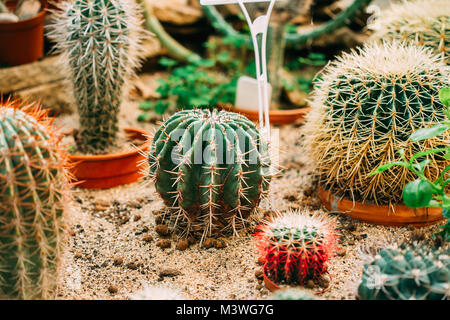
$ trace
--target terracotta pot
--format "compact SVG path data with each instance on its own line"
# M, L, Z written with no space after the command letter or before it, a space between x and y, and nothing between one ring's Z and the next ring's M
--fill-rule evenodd
M73 181L77 187L92 189L104 189L135 182L143 175L140 171L139 162L145 159L143 152L148 150L152 142L147 138L150 134L146 131L134 128L126 128L125 131L131 139L135 139L145 141L145 143L131 151L115 154L87 156L75 155L70 155L69 159L73 166L71 170L72 174L76 179Z
M269 291L274 292L281 289L281 287L277 284L268 278L265 272L263 272L263 277L264 283L267 288Z
M283 110L269 110L270 123L276 125L283 125L292 123L299 120L302 120L305 116L312 108L297 108L299 109ZM259 115L258 111L249 110L241 109L234 107L230 105L220 105L223 109L241 114L245 116L249 119L253 121L259 121Z
M380 206L373 204L362 203L336 197L326 190L319 186L318 195L323 204L328 210L340 212L342 214L358 220L373 224L389 226L401 226L410 225L419 227L434 224L443 220L442 209L438 208L429 208L413 209L403 205L399 205L387 206L389 205Z
M16 22L0 22L0 64L11 66L19 65L33 62L43 57L44 53L44 27L45 13L47 6L47 1L41 0L42 5L42 9L40 13L34 17ZM14 1L10 7L11 9L15 8L17 1Z

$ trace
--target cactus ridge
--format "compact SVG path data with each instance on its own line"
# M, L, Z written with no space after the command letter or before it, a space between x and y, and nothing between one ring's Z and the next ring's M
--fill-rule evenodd
M151 176L155 183L156 189L169 207L175 220L175 226L180 222L185 233L202 231L202 241L206 235L231 231L235 233L242 228L259 203L262 197L267 194L270 180L270 161L267 146L262 140L255 125L246 118L238 114L222 111L196 110L179 111L166 121L155 134L148 158Z
M441 300L450 298L450 250L443 248L436 248L428 247L415 243L411 245L403 245L399 247L385 248L373 257L371 261L364 266L361 282L358 289L358 294L361 299L370 300Z
M19 101L4 103L0 102L0 297L24 299L46 299L54 297L56 269L60 247L63 207L63 199L66 195L68 177L66 172L67 160L65 154L59 146L59 137L51 125L51 121L38 105L21 106Z
M322 82L313 90L313 108L305 125L306 145L310 147L310 153L317 167L323 186L338 195L365 201L374 201L379 204L387 204L402 198L402 191L407 182L414 180L414 175L404 168L397 167L372 177L367 176L374 170L384 163L400 160L400 156L396 151L403 148L407 157L430 148L448 145L450 138L450 134L416 143L409 142L409 136L417 129L430 126L444 119L444 106L438 98L439 89L450 84L449 68L427 49L408 44L394 42L381 44L372 43L359 50L344 54L324 69ZM431 162L425 173L430 178L437 178L442 170L449 162L442 159L441 155L430 155Z
M368 26L375 31L372 37L374 39L409 41L417 45L425 46L433 49L436 54L440 54L444 60L449 64L450 46L450 7L447 0L412 0L392 5L375 16L377 18Z
M77 0L58 4L60 10L54 11L53 24L48 35L57 43L56 47L62 54L61 64L67 68L66 73L70 75L74 97L77 105L80 117L80 129L79 146L80 150L92 153L98 153L113 145L118 129L118 116L121 104L129 82L135 75L134 70L139 66L143 52L142 43L144 33L141 24L140 11L133 0Z
M297 211L289 211L267 223L256 227L260 230L254 234L258 242L258 248L262 255L261 258L264 262L263 267L266 274L271 280L279 283L284 282L288 284L305 284L307 280L316 279L327 271L327 261L333 256L336 245L336 233L334 229L334 221L323 214L315 214L311 216Z

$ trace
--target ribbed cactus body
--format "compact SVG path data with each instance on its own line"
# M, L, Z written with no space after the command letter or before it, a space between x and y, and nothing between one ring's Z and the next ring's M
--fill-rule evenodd
M52 298L55 287L56 266L60 249L61 225L61 217L63 213L62 200L67 180L64 171L65 158L58 146L58 139L45 116L37 107L32 106L20 109L18 103L7 103L0 106L0 297L17 299Z
M82 151L97 153L113 145L118 129L118 116L120 108L129 80L134 74L134 70L139 64L139 60L142 32L137 8L132 0L75 0L71 2L65 2L60 5L61 10L55 13L55 22L49 35L57 42L57 47L63 54L63 63L68 69L71 79L74 97L78 108L80 118L79 147Z
M394 43L381 45L374 44L368 45L359 51L343 55L323 70L323 81L314 89L313 110L309 115L305 130L306 139L323 185L334 193L356 199L381 203L399 202L406 182L416 179L407 169L396 167L380 175L369 177L370 173L384 163L401 159L397 151L404 148L407 158L418 151L449 144L449 135L416 143L409 142L409 136L417 129L430 126L444 118L444 106L438 99L439 89L449 84L449 71L447 66L441 62L425 48ZM425 173L431 178L436 178L448 162L444 161L441 155L428 157L432 160Z
M360 299L369 300L436 300L449 299L450 295L450 250L424 247L419 245L415 247L411 246L403 246L399 248L384 249L372 259L374 260L364 266L361 284L358 289L358 294Z
M450 64L450 6L448 0L412 0L400 3L396 3L378 13L374 22L368 26L375 31L373 37L376 39L408 41L418 45L429 47L437 54L441 54L446 61Z
M258 246L263 264L264 271L269 278L277 283L298 284L305 284L307 280L316 279L321 275L326 272L328 267L327 262L333 255L336 243L336 235L333 221L325 216L317 214L312 216L303 213L292 211L275 218L270 222L257 228L260 230L255 235L258 241Z
M249 217L258 205L263 195L268 191L270 176L270 161L266 143L262 139L255 125L245 117L231 112L202 110L187 110L176 113L165 122L155 134L149 157L150 172L154 179L156 188L167 205L176 211L175 219L183 220L185 231L202 231L204 236L228 230L237 230Z

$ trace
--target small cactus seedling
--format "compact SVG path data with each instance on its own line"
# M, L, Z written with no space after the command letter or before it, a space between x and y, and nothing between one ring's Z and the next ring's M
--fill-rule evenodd
M269 297L269 300L316 300L315 296L304 290L298 289L287 289L283 290L279 290Z
M114 144L118 126L118 113L130 79L135 76L134 71L139 65L142 54L142 38L144 31L141 25L140 12L134 0L75 0L58 4L59 10L54 12L54 22L48 35L57 43L56 47L62 54L62 64L68 69L66 74L70 75L74 95L80 116L79 141L78 147L82 152L96 153L101 152Z
M51 125L51 121L37 105L20 106L20 102L12 102L0 103L0 298L15 299L49 299L54 297L56 269L59 256L64 197L67 189L66 164L66 157L59 145L59 137Z
M450 64L450 6L448 0L413 0L393 4L384 10L380 11L373 23L368 26L375 31L373 37L375 39L406 41L410 41L418 45L423 45L433 49L436 54L440 54Z
M255 233L261 255L260 261L263 261L263 269L267 277L273 281L278 283L295 284L304 284L309 280L314 280L327 271L327 262L334 254L336 246L336 233L334 227L334 221L323 214L315 214L311 216L307 214L296 211L289 211L278 217L274 218L271 222L258 226L259 231Z
M321 83L316 86L313 95L313 108L308 117L305 127L306 140L305 144L309 147L323 186L338 196L344 196L361 201L374 201L379 204L398 203L402 198L403 186L416 178L407 168L394 167L377 176L368 176L373 171L385 163L402 160L397 150L404 149L407 158L421 151L447 145L450 138L450 133L425 141L413 142L408 138L419 128L430 127L444 119L445 108L439 99L439 89L449 85L449 68L428 48L394 42L383 44L372 43L356 51L344 54L324 69ZM424 159L431 161L425 172L426 176L432 180L437 179L450 160L443 159L442 154L428 154Z
M412 245L396 247L381 250L378 254L373 257L371 261L364 266L362 279L358 289L358 294L360 299L369 300L436 300L449 299L450 295L450 250L442 248L438 249L416 244Z
M131 300L187 300L187 297L183 293L178 290L167 287L159 286L147 286L131 296Z
M156 189L169 207L176 226L181 224L184 232L202 233L202 241L207 236L241 228L255 210L264 194L268 192L270 177L270 162L267 145L262 139L255 125L245 117L238 114L224 111L194 110L185 110L172 115L156 132L148 159L150 166L150 173L154 180Z

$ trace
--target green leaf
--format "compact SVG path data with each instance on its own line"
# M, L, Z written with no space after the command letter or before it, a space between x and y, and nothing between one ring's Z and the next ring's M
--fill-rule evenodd
M154 105L154 103L150 101L143 101L139 103L139 109L144 111L148 111L152 109L153 109Z
M195 65L206 68L211 68L211 67L215 66L216 63L215 60L211 59L201 59L203 60L199 60L194 63Z
M398 162L393 162L382 165L369 174L369 177L379 174L391 168L396 166L400 166L408 168L409 166L409 164L401 161L396 161Z
M448 130L448 126L447 126L443 124L439 124L432 126L434 127L420 129L416 131L411 135L410 139L414 142L416 142L436 137L437 136Z
M439 98L442 103L447 107L449 107L450 105L450 87L443 87L439 92Z
M405 187L403 191L403 200L406 205L411 208L422 208L428 206L433 197L433 187L428 181L420 179L416 180L408 183Z
M159 64L165 67L170 68L174 67L174 66L178 65L178 62L175 60L165 57L164 57L159 60Z
M161 115L165 113L165 112L169 106L169 104L170 103L159 100L154 106L154 109L156 113Z
M424 160L418 163L413 164L413 167L417 169L418 171L423 172L423 171L425 168L430 162L431 161L427 159L425 160Z
M219 62L224 63L228 62L229 61L231 56L229 52L223 52L219 54L216 57Z
M420 158L423 157L434 154L442 153L446 151L446 148L439 148L435 149L432 149L419 152L413 155L410 160L410 163L413 163L415 160Z

